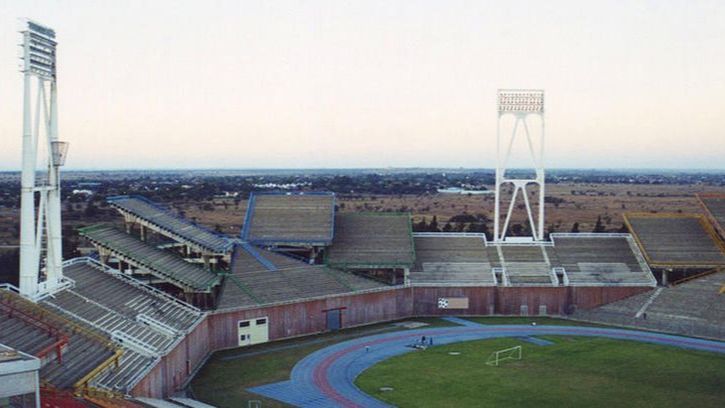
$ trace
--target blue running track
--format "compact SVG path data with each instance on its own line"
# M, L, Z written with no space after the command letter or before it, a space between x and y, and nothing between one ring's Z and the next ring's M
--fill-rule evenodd
M440 345L473 340L506 337L529 338L540 335L558 335L604 337L613 339L637 341L696 350L725 353L725 342L712 341L650 332L577 326L481 325L473 323L455 327L426 328L386 333L359 338L332 345L312 353L298 362L292 370L291 379L287 381L250 388L250 391L299 407L388 407L390 406L366 394L354 385L355 378L366 369L388 358L413 351L408 345L420 340L422 336L433 336L436 345ZM538 344L546 345L542 339Z

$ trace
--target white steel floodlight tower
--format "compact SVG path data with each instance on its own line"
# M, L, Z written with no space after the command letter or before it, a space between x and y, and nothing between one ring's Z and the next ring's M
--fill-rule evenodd
M512 215L515 209L518 193L522 195L531 231L531 236L534 241L543 241L544 235L544 199L545 185L544 162L544 90L508 89L500 89L497 94L498 115L497 126L497 158L495 196L494 242L504 242ZM526 138L526 142L535 174L535 178L511 178L507 177L509 161L512 155L512 150L519 128L522 128ZM501 217L500 209L502 188L507 185L513 185L513 191L503 226L500 225ZM532 184L538 186L538 217L534 216L528 194L527 186ZM508 115L513 115L514 121L511 136L502 138L501 130L502 118ZM527 119L534 114L540 118L540 133L537 135L530 131ZM502 151L504 142L507 146L506 151ZM534 138L538 140L538 144L534 144Z
M20 291L22 295L33 298L56 289L63 281L62 264L60 168L65 162L68 144L58 140L58 119L56 73L56 43L54 30L25 19L21 31L23 37L22 50L22 71L24 75L23 136L22 153L20 243ZM47 166L46 171L38 170L38 142L45 143L41 150L47 152ZM45 280L40 283L40 274L45 271ZM31 94L33 87L36 94L34 100ZM41 160L41 167L46 162Z

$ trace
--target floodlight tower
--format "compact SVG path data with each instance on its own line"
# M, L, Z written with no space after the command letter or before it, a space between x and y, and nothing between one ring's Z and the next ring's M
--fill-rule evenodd
M501 242L505 240L511 216L515 208L518 193L521 192L531 229L531 236L534 241L543 241L545 176L544 171L544 90L508 89L499 89L497 95L498 114L497 127L497 158L495 196L494 242ZM520 126L525 135L532 166L535 172L535 178L507 178L508 163L512 153L512 148ZM503 226L500 225L500 219L501 189L507 185L513 185L514 189ZM534 217L527 189L528 185L535 185L539 187L538 217ZM502 118L508 115L513 115L514 119L513 128L510 136L502 139L501 128ZM528 120L533 115L538 116L540 120L540 132L533 134L529 131ZM538 150L533 142L535 137L538 141ZM507 144L506 151L502 151L503 143Z
M58 140L57 90L56 77L56 43L54 30L29 20L24 20L21 32L23 37L22 50L22 71L24 75L23 136L22 153L20 243L20 290L22 295L32 298L52 291L63 281L62 262L60 168L65 162L68 144ZM38 171L38 144L40 140L46 143L47 167L45 171ZM45 280L40 282L41 271L45 271ZM36 94L34 100L31 91L34 86Z

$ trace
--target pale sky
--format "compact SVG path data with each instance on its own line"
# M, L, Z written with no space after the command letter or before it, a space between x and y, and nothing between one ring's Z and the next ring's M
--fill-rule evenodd
M22 76L17 67L17 17L28 17L56 29L59 46L59 137L71 143L67 167L78 169L105 168L456 167L495 167L496 97L497 88L538 88L546 90L546 167L630 168L645 167L725 169L725 1L390 1L56 1L0 0L0 170L20 169Z

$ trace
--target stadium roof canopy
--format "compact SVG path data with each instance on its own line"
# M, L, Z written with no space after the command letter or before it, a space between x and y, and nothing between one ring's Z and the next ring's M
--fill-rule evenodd
M669 268L703 268L725 266L725 248L713 228L701 214L629 213L624 216L625 222L632 233L650 265L654 267Z
M335 198L334 193L324 192L253 192L250 196L241 236L242 240L260 245L323 246L328 245L332 241L334 228Z
M406 213L346 213L335 215L335 235L333 241L326 254L325 261L328 266L353 269L380 268L411 268L415 260L415 255L410 214Z
M195 248L199 251L220 254L230 253L234 247L232 241L225 237L211 231L188 220L178 216L168 209L141 196L113 196L106 199L109 204L114 207L126 217L133 217L154 230L178 242L183 243Z
M219 283L219 276L212 272L190 263L172 253L164 251L142 241L110 225L104 224L99 224L79 229L79 233L98 247L104 249L120 259L142 270L179 287L188 292L211 292L213 287Z

